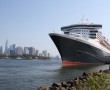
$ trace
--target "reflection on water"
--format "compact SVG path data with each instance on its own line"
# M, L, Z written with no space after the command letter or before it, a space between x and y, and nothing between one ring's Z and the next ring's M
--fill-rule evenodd
M36 90L38 87L43 86L51 86L53 82L58 82L67 81L73 79L77 76L81 76L84 71L87 72L92 71L90 70L95 71L104 70L109 68L109 65L103 65L87 66L82 66L66 67L62 67L61 62L62 61L56 60L0 60L0 90Z

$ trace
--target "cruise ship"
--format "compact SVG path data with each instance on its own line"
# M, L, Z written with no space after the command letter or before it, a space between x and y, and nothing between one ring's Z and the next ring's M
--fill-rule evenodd
M104 37L101 31L102 27L102 25L100 24L89 23L87 19L86 21L83 16L80 23L71 25L61 27L61 31L63 31L63 34L59 34L54 32L55 33L49 33L50 38L52 39L58 50L61 56L62 62L62 66L66 66L83 65L87 65L92 64L90 65L97 64L103 64L107 61L110 61L110 45L107 38Z

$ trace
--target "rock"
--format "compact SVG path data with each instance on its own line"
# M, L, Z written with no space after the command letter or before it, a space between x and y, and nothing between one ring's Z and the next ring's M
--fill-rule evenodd
M99 73L102 73L102 70L100 70Z
M84 77L82 78L87 80L88 78L86 76L82 76Z
M69 90L71 90L71 88L66 89Z
M61 84L56 82L52 84L52 87L57 87L61 86Z
M70 83L65 85L68 87L71 87L71 84Z
M78 85L79 84L79 80L74 80L74 85Z
M75 87L71 87L71 90L76 90L76 88Z
M102 72L107 73L108 73L109 70L107 69Z
M110 69L110 64L109 66L109 71Z
M61 85L65 85L66 83L64 80L61 84Z
M68 84L64 81L61 83L62 87L66 88L68 86L65 84Z
M83 80L83 76L78 78L80 79L78 80Z
M67 90L76 90L76 88L74 87L70 87L72 88L68 88Z
M79 78L77 77L73 80L79 80Z
M71 80L67 82L67 84L71 84L72 87L74 84L74 82L75 81Z
M57 87L50 87L50 89L48 90L57 90Z
M84 71L82 76L87 76L89 75L85 72Z
M84 83L88 80L84 79L83 78L82 83Z
M65 88L60 86L60 88L59 86L57 90L67 90Z
M110 74L110 70L109 69L108 74Z
M49 90L49 88L45 86L41 87L40 87L36 90Z

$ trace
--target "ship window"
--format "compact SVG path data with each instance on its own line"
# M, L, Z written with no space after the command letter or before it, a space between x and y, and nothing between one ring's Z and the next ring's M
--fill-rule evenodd
M92 32L99 32L97 31L89 31Z
M69 32L64 32L64 34L69 34Z
M97 35L95 34L88 34L91 35Z

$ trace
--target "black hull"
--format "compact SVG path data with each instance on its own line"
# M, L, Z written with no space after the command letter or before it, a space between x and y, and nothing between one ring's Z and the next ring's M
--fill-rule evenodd
M72 39L72 38L65 35L58 34L54 33L50 33L52 34L49 34L51 38L55 44L61 56L62 60L63 61L74 62L83 63L90 64L88 63L93 64L99 64L106 63L104 62L110 60L110 53L105 52L102 50L86 43L82 42L78 40Z

